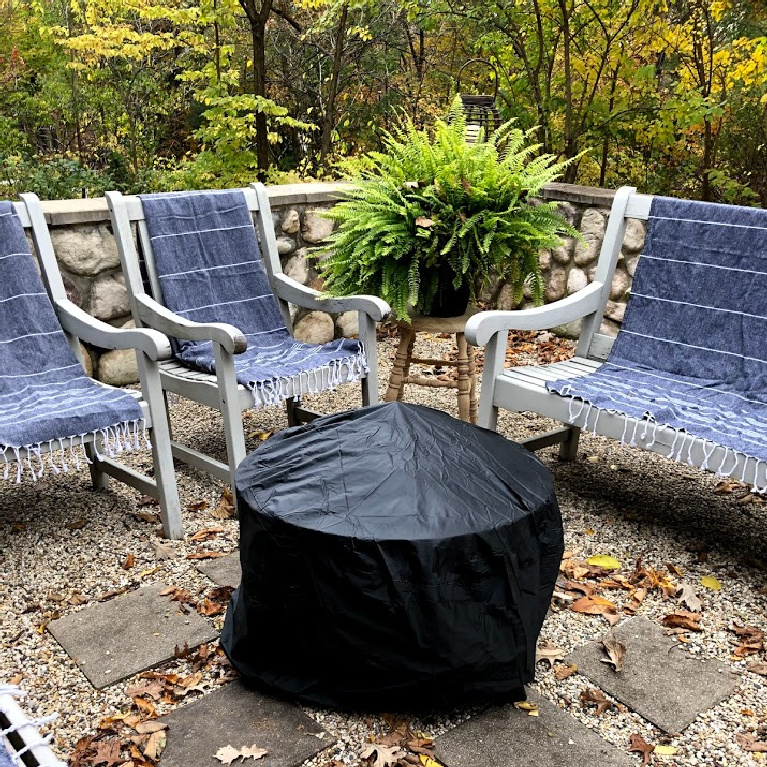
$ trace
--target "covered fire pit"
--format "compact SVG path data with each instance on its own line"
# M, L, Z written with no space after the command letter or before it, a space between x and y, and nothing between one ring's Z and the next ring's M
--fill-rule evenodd
M244 460L237 471L236 490L241 529L242 584L233 596L222 637L223 647L244 681L317 705L366 710L432 708L492 698L523 699L523 686L534 678L536 640L549 605L564 546L562 524L550 474L530 452L499 435L422 406L390 403L325 417L276 435Z

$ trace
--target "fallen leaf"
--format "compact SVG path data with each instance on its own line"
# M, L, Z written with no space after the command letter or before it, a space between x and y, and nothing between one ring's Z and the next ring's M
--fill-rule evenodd
M662 756L669 756L677 754L677 748L672 746L666 745L656 745L655 748L655 754Z
M748 664L746 668L749 672L753 673L767 677L767 662L761 661L755 661Z
M513 704L515 708L526 711L528 716L532 716L536 717L539 716L539 709L537 704L529 701L518 701Z
M139 507L152 506L159 506L159 500L149 495L141 495L138 502Z
M145 682L135 685L130 686L126 689L126 693L130 698L147 697L152 698L154 701L159 700L165 687L157 681Z
M617 570L622 567L622 563L614 557L609 555L595 555L586 559L587 564L607 570Z
M680 578L683 574L683 570L676 566L671 563L665 563L669 571Z
M630 736L630 744L628 750L630 752L637 752L641 753L643 760L642 764L646 765L650 763L650 756L653 751L655 751L656 747L646 742L640 735L635 733Z
M135 566L135 557L132 553L128 553L122 565L122 569L126 570L130 569Z
M252 746L241 749L241 754L243 759L252 758L256 761L269 753L267 749L260 748L254 745Z
M708 589L715 590L721 590L721 584L719 580L713 576L709 575L701 576L700 582L702 586Z
M208 559L222 557L226 555L225 553L216 551L199 551L192 554L187 555L186 559L195 560Z
M592 597L583 597L577 600L570 605L570 609L575 612L593 615L600 615L606 618L612 626L618 619L616 605L609 600L596 596Z
M193 512L200 511L206 509L208 505L207 501L201 500L202 501L195 502L187 505L186 509Z
M24 673L18 673L10 678L7 683L12 686L18 686L24 678Z
M203 529L188 538L190 542L194 542L206 540L213 538L219 533L224 532L224 528L220 527L213 527L211 528Z
M156 731L150 735L142 750L145 757L152 761L156 761L167 744L167 737L165 731Z
M558 681L562 681L566 679L578 671L578 666L575 664L569 664L565 665L561 664L555 667L554 672L554 676Z
M594 703L596 706L596 715L599 716L607 709L614 706L614 704L606 698L602 692L594 688L589 688L582 691L580 695L580 700L584 703Z
M120 739L115 738L96 743L96 754L91 763L95 767L98 765L104 764L109 767L122 761L120 754L122 746Z
M416 218L415 223L417 227L426 228L432 228L435 223L433 219L426 217L420 216Z
M234 517L236 512L235 508L234 499L231 491L226 489L219 499L217 506L210 512L213 517L220 519L226 519Z
M175 558L177 553L170 547L157 541L152 541L155 556L158 561L162 561Z
M668 615L661 619L661 624L669 628L681 628L686 630L699 631L704 631L700 625L701 615L698 613L680 611Z
M215 758L221 762L228 765L241 757L241 751L232 747L230 744L221 748L214 754Z
M608 657L600 659L603 663L612 665L615 672L619 672L623 669L623 664L627 646L611 635L601 642L602 646Z
M555 647L551 642L546 641L539 646L536 651L536 664L541 661L547 661L549 664L549 669L553 668L555 660L564 660L566 655L565 651L560 648Z
M84 528L88 523L88 519L81 518L67 524L66 527L70 530L78 530Z
M140 697L132 699L137 708L145 714L150 717L157 717L157 712L154 706L151 702Z
M379 744L368 744L360 754L360 758L370 760L372 767L393 767L399 759L406 756L406 752L397 746L386 746Z
M757 736L753 734L741 733L736 733L735 738L736 742L745 750L751 752L767 752L767 742L757 740Z
M134 728L139 734L150 734L166 730L169 724L155 720L148 720L146 721L138 722Z
M696 613L701 611L702 607L702 603L695 591L694 587L689 584L681 584L676 593L681 602L687 606L689 610Z

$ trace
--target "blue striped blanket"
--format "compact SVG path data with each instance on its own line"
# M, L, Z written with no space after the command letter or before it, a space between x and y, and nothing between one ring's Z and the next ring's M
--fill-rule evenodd
M677 429L677 438L668 457L688 461L686 435L693 435L709 443L703 454L710 456L717 445L728 448L719 466L703 466L723 475L731 475L740 454L767 462L767 210L654 197L644 249L635 274L625 318L606 363L598 371L583 378L558 380L547 384L550 390L599 409L605 409L646 421L640 427L642 439L655 423ZM623 436L629 444L636 439L636 430ZM571 407L571 422L581 415Z
M286 326L262 261L251 214L241 189L215 192L185 192L141 196L148 231L164 304L182 317L199 322L225 322L237 327L247 338L248 350L235 356L235 370L238 382L254 392L257 407L279 404L290 395L289 382L299 376L307 391L314 393L333 388L340 383L358 380L368 370L361 344L358 340L338 339L326 344L301 343L294 339ZM174 339L174 355L189 366L208 372L216 372L212 342Z
M26 467L33 480L44 473L43 445L47 447L47 463L54 473L68 470L71 462L79 469L85 435L98 435L103 441L102 450L110 456L138 445L139 426L143 431L143 414L135 399L127 392L98 383L87 376L70 347L37 271L21 222L11 202L0 202L0 451L4 459L3 477L8 478L11 458L16 460L16 480L20 481ZM80 440L79 447L63 440Z

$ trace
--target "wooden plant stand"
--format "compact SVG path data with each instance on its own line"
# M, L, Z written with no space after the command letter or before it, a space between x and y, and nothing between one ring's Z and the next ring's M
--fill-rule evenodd
M411 311L411 322L400 321L396 322L400 332L400 340L385 397L385 402L402 401L405 384L409 384L439 388L453 388L458 390L457 396L460 419L471 423L477 423L477 379L474 347L468 345L464 334L466 323L478 310L470 306L466 314L458 317L448 318L423 316ZM414 342L417 332L442 333L454 334L458 357L456 361L418 358L412 356ZM445 381L423 376L410 376L409 371L411 363L428 365L457 367L457 381Z

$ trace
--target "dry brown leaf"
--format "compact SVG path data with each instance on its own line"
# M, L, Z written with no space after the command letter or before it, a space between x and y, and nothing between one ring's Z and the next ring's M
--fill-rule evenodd
M224 613L226 609L226 605L216 602L215 602L208 598L204 598L201 602L198 603L196 608L197 612L205 616L210 617Z
M128 553L122 565L122 569L126 570L130 569L135 566L135 561L136 563L135 557L132 553Z
M94 767L98 765L105 765L109 767L122 761L121 756L121 751L122 745L119 738L110 738L112 739L101 741L96 744L96 754L91 762Z
M681 584L676 591L676 595L684 605L686 605L689 610L695 613L699 613L702 608L702 602L697 595L693 586L689 584Z
M149 697L155 700L159 700L164 689L165 686L156 681L151 682L146 682L128 687L126 693L130 698Z
M145 494L140 496L138 503L139 507L150 506L159 506L159 500L151 496Z
M177 553L170 547L157 541L152 541L155 557L158 561L162 561L175 558Z
M167 744L167 737L165 731L156 731L150 735L146 743L142 749L144 756L151 761L156 761Z
M699 632L704 630L700 625L701 615L698 613L679 611L670 614L661 619L661 624L669 628L679 628Z
M593 597L582 597L570 605L570 610L575 612L593 615L600 615L606 618L612 626L619 619L615 603L601 597L595 596Z
M749 672L753 673L767 677L767 662L763 661L754 661L750 663L746 667Z
M655 750L655 746L648 743L638 734L635 733L630 736L630 744L628 750L630 752L639 752L642 756L643 760L642 764L646 765L650 763L650 755Z
M615 672L619 672L623 669L623 664L627 646L611 635L601 642L603 649L609 657L600 659L604 663L611 665Z
M234 517L236 512L235 509L234 499L231 491L227 489L220 497L216 507L210 512L213 517L220 519L226 519Z
M753 734L741 733L736 733L735 738L736 742L745 750L751 752L767 752L767 742L757 740L757 736Z
M551 642L545 640L537 649L535 662L546 661L549 663L549 669L553 668L555 660L564 660L566 654L563 649L555 647Z
M194 542L206 540L213 538L219 533L224 532L224 528L218 526L200 530L188 538L189 542Z
M232 762L241 757L241 751L232 747L230 744L221 748L214 754L215 758L226 765L230 765Z
M140 697L138 697L133 699L133 702L136 707L145 714L150 717L154 717L157 716L157 712L154 706L151 702Z
M589 688L582 691L580 695L580 700L584 703L594 703L596 706L596 715L599 716L607 709L614 706L614 704L606 698L602 692L594 688Z
M222 552L214 551L207 551L203 550L192 554L187 555L186 559L195 560L217 558L225 556L226 554Z
M151 734L163 731L168 728L168 724L166 723L155 720L147 720L136 723L134 729L140 734Z
M208 504L206 500L201 500L187 505L186 508L189 511L195 512L203 510L207 508Z
M575 664L568 664L566 665L560 664L555 666L554 673L555 678L559 681L566 679L578 671L578 666Z
M399 760L408 754L398 746L387 746L374 743L366 746L360 754L360 759L365 759L370 761L371 767L394 767Z
M78 530L84 528L88 523L88 519L80 518L66 525L67 529L72 530Z
M19 673L14 675L8 680L8 684L12 686L18 686L24 678L24 673Z

